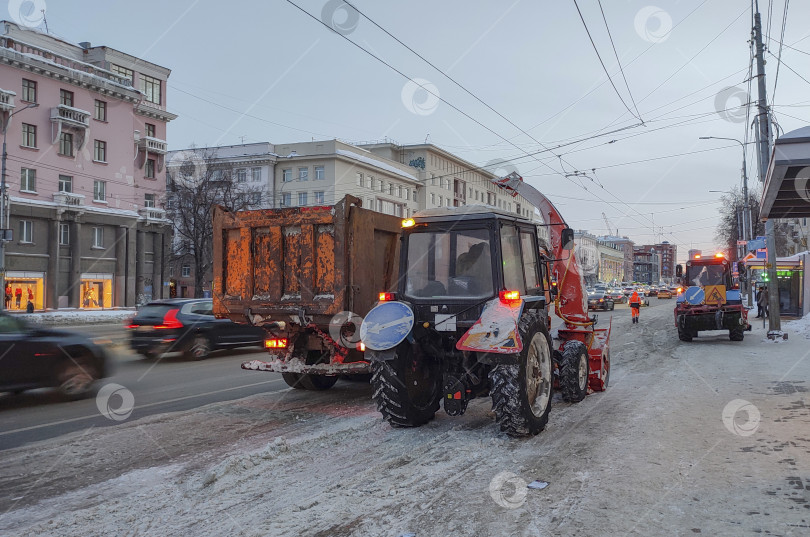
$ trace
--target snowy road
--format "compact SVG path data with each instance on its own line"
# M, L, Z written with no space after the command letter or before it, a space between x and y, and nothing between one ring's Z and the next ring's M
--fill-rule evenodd
M631 325L625 307L614 311L611 387L574 405L555 400L547 429L536 438L512 439L499 434L486 400L473 401L465 417L451 418L442 413L426 427L409 430L393 429L382 421L372 405L368 385L341 382L331 391L316 393L288 390L209 405L200 409L125 421L115 427L95 428L4 453L0 465L0 535L155 535L342 536L631 535L807 535L810 531L810 422L805 381L810 373L807 336L794 330L788 343L764 342L760 326L741 343L732 343L724 333L679 343L671 319L672 301L652 299L652 307L643 309L641 325ZM537 479L551 483L544 490L527 489L524 484Z

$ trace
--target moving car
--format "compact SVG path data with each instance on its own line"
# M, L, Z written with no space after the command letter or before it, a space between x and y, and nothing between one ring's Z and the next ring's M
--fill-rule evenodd
M659 292L659 287L653 286L652 286L648 288L647 295L650 296L657 296Z
M658 299L670 299L674 296L672 292L669 288L663 287L658 291Z
M126 327L131 330L130 346L133 350L147 357L156 357L168 352L183 352L187 357L198 360L205 358L214 350L247 346L264 346L265 332L263 328L245 324L234 323L229 319L216 319L212 311L213 304L212 299L199 298L197 299L176 299L150 302L139 309L136 315Z
M614 309L614 302L609 296L602 292L596 292L588 294L588 310L602 310L609 311Z
M623 293L621 289L608 289L607 296L612 299L616 303L625 303L627 300L627 296Z
M79 334L37 326L29 323L13 315L0 312L0 387L0 391L19 393L29 389L48 387L56 387L63 394L72 398L77 398L91 394L94 381L107 376L107 356L105 350L91 339Z

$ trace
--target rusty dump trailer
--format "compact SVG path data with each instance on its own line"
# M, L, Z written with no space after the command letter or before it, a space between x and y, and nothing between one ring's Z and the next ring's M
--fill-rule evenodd
M401 219L362 208L360 198L347 196L334 206L304 207L230 212L218 206L214 212L214 264L213 299L215 315L241 323L250 323L267 328L266 347L269 353L268 359L242 363L244 369L281 372L290 386L305 389L325 389L331 387L341 374L368 374L371 370L360 348L359 328L363 317L375 304L381 291L395 290L397 283Z

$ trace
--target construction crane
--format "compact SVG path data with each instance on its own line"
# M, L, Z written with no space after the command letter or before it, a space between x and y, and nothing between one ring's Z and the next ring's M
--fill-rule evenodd
M618 228L616 228L615 234L610 224L608 218L604 212L602 212L602 215L608 231L608 235L613 235L618 236Z

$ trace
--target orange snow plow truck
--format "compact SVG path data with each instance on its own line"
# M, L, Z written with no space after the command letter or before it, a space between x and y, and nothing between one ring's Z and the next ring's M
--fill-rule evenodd
M243 369L280 372L288 385L299 389L322 390L332 387L340 375L371 374L371 366L365 359L359 336L360 322L379 299L379 292L395 288L397 283L401 218L364 209L359 198L347 196L334 206L301 207L230 212L221 207L214 210L214 239L213 296L214 312L217 317L264 327L267 331L265 347L269 354L269 360L245 362Z

